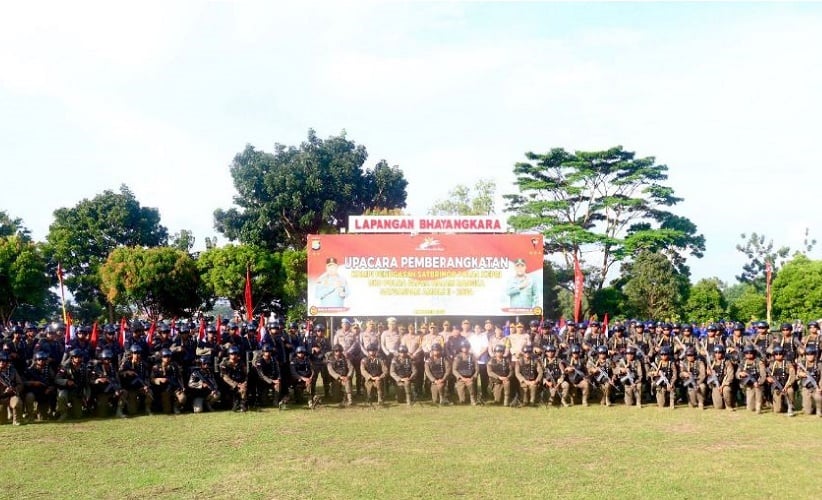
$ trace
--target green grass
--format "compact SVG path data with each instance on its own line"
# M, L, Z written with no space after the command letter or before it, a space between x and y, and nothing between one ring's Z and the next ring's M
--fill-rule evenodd
M150 498L154 496L241 498L353 498L447 497L480 498L540 497L647 498L818 497L822 444L822 419L801 415L792 419L768 413L758 416L739 411L611 407L567 408L434 407L424 404L408 408L393 405L386 408L324 406L317 410L266 410L241 414L226 412L40 424L0 428L4 451L0 456L4 490L16 497Z

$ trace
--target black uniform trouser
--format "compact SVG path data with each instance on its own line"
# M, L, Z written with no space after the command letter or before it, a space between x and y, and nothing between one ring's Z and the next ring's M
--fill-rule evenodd
M484 399L488 396L489 380L487 368L487 363L478 363L479 378L479 384L478 393L480 397Z

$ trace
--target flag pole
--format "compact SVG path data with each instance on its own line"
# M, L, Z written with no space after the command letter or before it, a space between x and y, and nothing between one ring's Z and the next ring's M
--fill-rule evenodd
M772 315L772 294L771 290L772 270L772 266L769 260L766 263L766 319L769 325L771 323Z
M65 297L63 278L63 273L61 264L58 261L57 268L57 274L60 287L63 323L68 325Z

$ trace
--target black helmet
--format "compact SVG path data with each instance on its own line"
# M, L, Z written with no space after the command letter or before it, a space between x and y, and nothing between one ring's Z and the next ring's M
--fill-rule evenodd
M323 323L319 323L314 326L314 330L317 331L325 331L326 328L324 324Z
M467 340L462 340L460 344L460 349L464 349L469 348L469 350L471 346L470 344Z
M603 354L608 354L608 348L604 345L599 345L596 349L596 351L598 355Z
M670 346L663 346L660 350L660 354L663 355L670 355L672 354L672 350Z
M743 347L743 353L746 354L755 354L756 350L754 346L750 344L748 344Z
M78 328L77 331L78 334L90 334L92 330L92 327L88 325L83 325ZM16 329L20 327L16 327L16 328L14 333L18 333ZM19 333L23 333L22 332L22 329L21 327Z
M572 353L580 353L581 351L581 349L579 345L577 344L575 344L571 346L570 351Z
M527 345L523 346L522 351L523 354L532 354L533 352L533 346L530 344L525 344Z
M217 333L217 329L216 326L212 325L208 325L206 328L206 333Z
M112 360L114 356L112 351L108 349L103 349L100 355L100 359L103 360Z
M295 322L291 322L288 324L288 328L291 329L297 329L298 327L297 323Z
M139 320L134 320L131 325L131 330L135 332L140 331L144 331L145 327L143 323Z
M707 327L707 331L711 331L715 332L718 331L718 328L716 324L711 324Z
M75 348L70 351L69 354L70 357L82 357L82 351L79 349Z
M375 344L371 344L367 347L366 351L369 352L377 352L379 349L377 345ZM434 349L432 346L432 350Z
M685 324L682 328L682 332L689 332L693 333L693 326L690 324Z
M142 347L138 344L135 343L130 346L130 352L133 353L141 354L142 352Z
M686 348L685 353L686 356L696 356L696 350L693 346Z
M24 332L24 330L22 326L18 325L14 325L12 329L12 333L15 334L23 334ZM81 329L84 328L86 327L82 327Z
M431 346L431 350L432 352L434 351L441 352L442 350L442 345L439 343L435 343Z
M793 327L791 324L787 323L782 323L780 326L780 330L784 331L785 330L793 331ZM809 326L810 328L810 323Z
M158 331L161 333L170 333L171 331L171 326L168 324L163 322L161 323L160 323L158 327Z
M810 327L814 327L819 328L819 323L816 321L810 321L807 326L810 328Z
M171 357L172 355L172 354L171 350L165 348L161 350L161 357Z
M210 364L212 360L212 357L209 355L204 355L200 356L199 360L201 364Z
M233 345L227 349L229 350L227 351L229 355L235 354L239 355L240 354L240 350L239 347Z
M544 348L546 351L547 352L556 352L557 349L555 345L551 344L547 344Z
M5 351L0 351L0 361L9 361L10 359L10 358L9 354Z
M262 345L261 351L264 352L273 352L273 348L270 344L266 343Z
M815 355L817 353L817 349L816 345L812 344L810 344L806 346L805 350L805 354L813 354Z
M782 346L781 345L777 345L773 347L772 352L775 355L780 355L784 354L784 350Z
M715 353L719 353L724 354L726 349L725 348L724 346L720 344L716 344L715 346L714 344L713 351Z
M404 345L400 345L397 350L398 353L408 353L408 347Z
M755 326L758 329L767 329L769 328L769 324L765 321L760 321L756 323Z
M340 344L335 344L332 350L335 352L343 352L344 350L343 346Z
M295 352L297 354L304 354L306 353L306 349L305 347L301 345L296 347Z
M191 328L190 325L187 324L183 324L179 327L178 332L181 334L188 334L191 332Z
M504 353L505 351L505 346L502 344L497 344L496 346L495 344L494 351L496 353Z
M48 359L49 356L47 352L40 350L41 351L37 351L34 355L34 359L37 360L43 360Z
M637 352L637 351L636 347L632 346L628 346L626 349L626 355L629 354L635 355Z
M107 335L116 333L116 329L114 325L110 324L106 324L103 328L103 332Z

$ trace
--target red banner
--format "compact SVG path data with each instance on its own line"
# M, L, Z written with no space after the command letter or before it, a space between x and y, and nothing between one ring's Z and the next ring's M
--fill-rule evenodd
M246 310L246 320L250 322L253 318L253 304L252 297L251 280L250 267L247 267L246 281L245 286L245 290L244 294Z
M582 302L584 287L584 279L579 260L579 259L575 253L574 260L574 285L575 283L574 292L574 321L579 324L581 313Z

